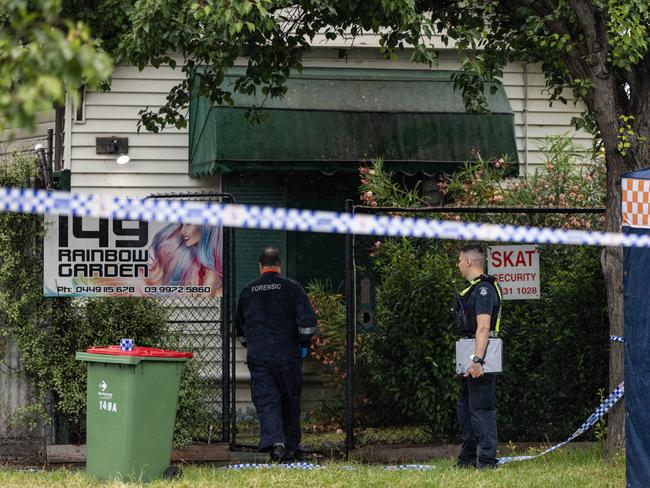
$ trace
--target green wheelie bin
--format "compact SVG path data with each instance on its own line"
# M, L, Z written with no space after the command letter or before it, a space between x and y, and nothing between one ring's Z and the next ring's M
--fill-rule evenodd
M91 347L85 352L78 352L75 359L87 362L87 448L86 473L100 479L119 479L146 482L174 472L173 467L169 472L180 380L185 363L192 357L192 353L163 350L154 348L136 347L129 351L122 351L119 346Z

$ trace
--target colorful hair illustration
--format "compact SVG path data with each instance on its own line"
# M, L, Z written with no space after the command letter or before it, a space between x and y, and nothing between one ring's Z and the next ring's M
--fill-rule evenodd
M149 267L149 282L158 284L175 286L180 285L200 285L207 270L211 270L217 274L221 280L223 276L222 265L222 243L221 228L212 226L192 226L193 232L199 232L198 242L192 244L183 231L183 224L170 224L161 230L154 236L151 247L151 261Z

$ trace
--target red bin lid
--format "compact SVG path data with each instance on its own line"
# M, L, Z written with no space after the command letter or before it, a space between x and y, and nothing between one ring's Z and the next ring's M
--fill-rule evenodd
M87 353L98 354L122 356L148 357L169 358L192 358L194 353L166 350L157 348L143 347L135 347L130 351L124 351L120 349L120 346L114 345L101 347L95 346L91 347L86 350Z

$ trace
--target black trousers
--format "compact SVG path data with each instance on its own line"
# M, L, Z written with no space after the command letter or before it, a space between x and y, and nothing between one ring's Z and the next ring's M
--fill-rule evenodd
M461 451L458 457L458 464L464 465L491 466L497 464L496 452L497 436L495 386L496 374L486 374L482 377L476 379L469 377L460 377L460 394L457 409L458 420L460 425L462 444Z
M251 386L252 398L260 424L260 434L259 451L269 450L275 443L284 443L287 450L294 450L299 449L301 438L300 413L301 379L302 360L292 355L291 357L262 359L248 357L248 365L251 376Z

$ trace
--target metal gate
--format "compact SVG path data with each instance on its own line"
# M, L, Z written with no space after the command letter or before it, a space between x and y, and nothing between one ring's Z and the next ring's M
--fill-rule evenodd
M234 382L234 368L231 362L234 356L231 328L232 307L234 280L233 253L233 242L231 229L223 227L223 290L222 297L164 297L156 299L169 309L168 323L170 332L176 335L179 348L193 352L198 375L202 383L201 393L207 416L207 422L198 422L194 436L194 442L228 442L232 444L232 405ZM231 194L207 192L189 192L187 193L163 193L147 195L146 199L159 199L224 203L234 203Z

